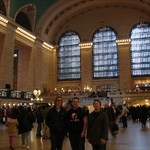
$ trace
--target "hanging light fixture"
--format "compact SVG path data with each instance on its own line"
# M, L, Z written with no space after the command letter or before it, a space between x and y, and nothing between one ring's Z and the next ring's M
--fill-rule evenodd
M41 92L41 90L35 89L33 92L33 93L35 97L36 98L31 98L31 101L36 101L34 102L43 101L43 98L40 98Z

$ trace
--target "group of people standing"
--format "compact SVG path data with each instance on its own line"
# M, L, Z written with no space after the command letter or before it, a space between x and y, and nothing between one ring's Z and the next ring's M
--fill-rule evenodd
M94 100L93 104L94 110L90 115L88 109L83 108L79 107L79 99L78 97L74 97L71 102L72 106L69 110L67 110L62 107L63 101L62 97L58 96L55 100L54 104L55 104L53 108L50 109L47 115L46 119L46 123L50 129L51 149L52 150L62 150L63 142L65 136L67 135L70 141L70 143L72 150L85 150L85 146L84 146L86 138L89 143L91 143L93 150L106 150L106 142L108 139L108 116L105 110L101 108L101 102L98 100Z
M85 150L85 141L87 140L91 145L93 150L106 150L106 143L108 139L108 130L110 127L110 122L116 120L111 120L110 115L113 112L108 111L107 107L102 108L100 100L96 99L93 102L93 108L94 108L93 112L89 113L89 110L85 107L79 107L79 97L74 97L71 101L71 108L67 109L63 108L63 100L61 96L57 96L54 101L54 105L51 109L47 108L43 110L38 109L37 115L37 132L36 136L41 137L41 130L43 127L46 129L48 126L50 134L51 150L62 150L64 138L67 136L69 139L72 150ZM14 109L8 117L6 124L8 127L9 140L10 144L10 150L14 150L13 144L15 139L17 132L21 135L22 146L28 149L30 148L30 132L33 127L33 123L35 122L35 118L30 108L26 109L20 105L18 109ZM43 132L43 139L46 138L45 132ZM41 126L41 122L44 125L44 126Z

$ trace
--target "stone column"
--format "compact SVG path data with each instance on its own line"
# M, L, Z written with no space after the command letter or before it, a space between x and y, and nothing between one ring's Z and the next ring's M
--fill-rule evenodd
M14 55L14 36L12 32L5 32L5 31L2 33L0 33L0 41L1 39L0 46L0 88L5 88L6 83L7 84L11 86L9 87L12 87L13 81L13 67L12 63L13 65Z
M86 87L86 89L88 88L92 88L92 47L90 46L86 47L82 46L84 47L81 47L81 88L83 91Z
M125 44L127 45L118 45L119 57L118 55L119 59L119 84L120 90L130 90L131 88L131 64L130 59L131 61L130 54L130 44Z

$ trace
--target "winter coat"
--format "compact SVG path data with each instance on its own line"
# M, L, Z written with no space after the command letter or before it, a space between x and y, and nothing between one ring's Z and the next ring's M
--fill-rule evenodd
M66 131L66 111L65 109L61 107L60 111L58 112L55 107L54 105L54 107L50 109L47 115L46 119L46 123L49 128L50 128L50 132L54 134L63 133L67 132Z
M17 130L18 124L18 123L17 119L7 118L6 126L8 127L8 134L9 136L13 136L18 134L18 128Z
M97 112L93 111L90 115L89 113L88 120L87 136L87 139L89 139L89 141L91 144L98 145L100 143L100 139L102 138L106 140L108 139L108 117L106 112L102 110L99 112Z
M29 112L23 108L23 109L20 110L18 116L18 120L19 124L18 129L18 133L21 134L32 130L33 126L33 122Z

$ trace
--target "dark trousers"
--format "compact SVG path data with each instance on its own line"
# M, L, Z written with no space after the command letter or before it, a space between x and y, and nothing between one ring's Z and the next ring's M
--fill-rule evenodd
M125 128L127 128L127 116L122 116L122 121L124 129Z
M37 132L36 136L41 136L42 127L42 123L36 123L38 124L37 127Z
M81 134L69 134L69 138L72 150L84 150L85 148L84 144L85 142L85 137L81 137Z
M92 146L93 150L106 150L106 144L104 145L98 144L100 145L93 145L92 143Z
M56 133L50 133L51 145L51 150L62 150L62 148L64 137L65 134L63 133L54 134Z

